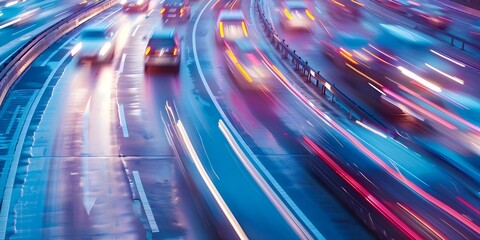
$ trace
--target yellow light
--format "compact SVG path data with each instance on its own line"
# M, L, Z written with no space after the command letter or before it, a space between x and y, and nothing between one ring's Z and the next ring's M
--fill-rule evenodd
M293 18L291 14L288 10L288 9L285 8L284 11L285 14L289 20L292 20Z
M148 46L145 51L145 55L147 56L150 52L151 51L151 47L149 46Z
M340 54L344 57L351 62L355 64L358 64L358 62L357 62L352 58L352 54L342 48L340 48Z
M162 14L166 11L166 8L164 6L160 11L161 15Z
M314 21L316 19L314 17L308 9L305 10L305 11L307 15L310 19Z
M234 54L233 53L230 49L227 49L227 54L232 61L232 62L236 64L237 62L238 64L238 61Z
M242 28L244 33L246 37L248 37L248 33L246 27L246 25L244 21L242 21Z
M183 14L185 10L185 7L182 7L180 10L180 14Z
M332 0L334 3L342 7L345 7L345 5L335 0Z
M221 20L219 24L219 29L221 38L224 38L224 34L223 23Z
M241 64L237 63L236 65L239 70L245 78L247 81L247 82L251 83L252 81L251 77L249 75L246 71Z
M360 6L364 6L364 4L355 0L352 0L352 2Z
M175 46L173 53L174 56L176 56L178 52L178 50Z

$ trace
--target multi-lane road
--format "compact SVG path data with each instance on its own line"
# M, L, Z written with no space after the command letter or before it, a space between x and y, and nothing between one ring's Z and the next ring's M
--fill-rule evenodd
M151 1L146 12L124 11L120 3L104 11L56 41L38 56L9 90L0 107L0 141L1 185L0 238L17 239L217 239L367 239L384 238L407 239L480 239L480 112L478 84L480 62L477 50L465 51L449 44L446 33L473 41L469 31L480 19L448 3L437 1L431 2L444 8L452 22L445 30L437 29L407 14L398 12L375 1L356 2L359 14L354 17L340 9L342 1L305 1L306 11L286 10L283 1L250 0L199 0L189 2L190 14L188 21L173 22L161 20L167 0ZM0 29L1 61L5 61L33 37L62 19L98 3L90 2L80 7L77 2L27 0L28 5L38 13L26 23ZM279 36L305 61L384 126L378 126L367 120L349 118L349 112L322 94L295 71L292 63L284 58L267 38L259 11L263 12ZM145 68L146 49L153 32L172 28L179 35L179 71L169 68ZM93 26L112 25L116 26L112 63L81 62L83 33ZM219 12L232 10L244 12L244 23L239 32L245 42L217 39L235 30L233 26L217 29ZM284 21L293 21L297 14L310 25L302 30L287 29ZM161 48L159 57L170 50Z

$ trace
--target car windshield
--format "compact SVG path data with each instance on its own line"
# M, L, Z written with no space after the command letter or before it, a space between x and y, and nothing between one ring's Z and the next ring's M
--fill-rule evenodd
M163 48L172 48L175 46L175 42L173 39L169 38L151 38L149 42L149 46L151 46L154 48L158 48L156 49Z
M105 38L105 32L102 30L87 30L89 31L84 31L81 36L83 40L84 39L86 39L97 38L95 39L101 38Z

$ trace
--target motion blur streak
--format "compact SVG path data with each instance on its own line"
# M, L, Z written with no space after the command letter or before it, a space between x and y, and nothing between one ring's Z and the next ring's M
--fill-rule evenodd
M331 158L315 144L312 140L305 136L304 135L304 140L307 145L311 147L318 156L323 160L343 179L363 197L376 209L389 221L410 239L421 239L421 237L412 229L387 208L384 204L379 201L372 195L359 183L344 170Z
M365 48L361 48L369 54L374 57L378 60L384 63L393 67L395 67L394 65L390 63L379 57Z
M385 88L383 90L387 95L392 96L401 102L412 108L417 111L424 115L425 115L436 121L446 127L452 130L454 130L458 128L451 124L434 114L424 109L412 102L400 96Z
M480 227L474 223L469 219L463 215L441 201L437 199L419 187L389 166L381 159L372 152L344 129L340 126L334 121L329 118L327 118L333 127L344 136L362 152L384 169L392 176L396 179L404 184L414 191L419 195L436 206L455 218L460 222L476 232L480 234ZM291 86L286 79L281 81L298 99L305 103L310 102L305 97ZM321 119L326 118L327 115L314 106L307 104Z
M480 210L479 210L472 205L462 198L458 196L457 199L466 206L472 210L477 214L480 215Z
M381 132L361 122L357 120L355 122L359 125L372 132L384 138L387 138L387 136Z
M454 81L463 85L464 83L464 81L454 76L452 76L432 66L427 63L425 63L426 66L440 74Z
M480 127L477 126L454 114L440 106L426 99L420 95L401 85L398 85L399 88L427 103L439 110L458 121L467 126L471 128L480 133Z
M212 194L232 226L235 230L237 234L240 239L248 239L248 238L238 222L218 191L203 166L195 150L185 129L181 121L179 120L176 125L181 135L183 143L186 146L191 158L203 179Z
M261 188L279 211L292 228L293 228L300 238L305 239L313 239L313 238L296 218L293 214L281 200L274 192L267 182L266 182L248 159L248 158L237 143L225 124L222 120L219 119L218 126L222 133L225 137L237 156L242 162L245 167ZM317 239L325 239L320 233L317 229L313 229ZM313 224L309 224L309 226L314 228ZM297 211L302 211L296 207ZM308 220L305 216L304 220Z
M396 68L398 69L406 76L416 81L426 87L436 92L440 92L442 91L440 87L430 82L416 74L409 70L401 66L400 66Z
M413 212L411 209L409 209L401 204L399 203L396 204L399 206L410 215L416 219L419 222L438 237L438 239L442 239L442 240L446 239L445 236L441 235L438 231L427 223L421 218L414 213Z
M466 65L458 61L448 57L442 54L437 52L434 50L430 50L430 51L438 56L439 56L445 59L462 67L466 67Z
M382 51L370 44L368 45L377 51L381 53L391 59L395 61L397 61L397 59Z
M378 86L383 87L383 85L377 81L365 74L351 65L347 63L346 64L347 66L360 75L364 77L378 85Z

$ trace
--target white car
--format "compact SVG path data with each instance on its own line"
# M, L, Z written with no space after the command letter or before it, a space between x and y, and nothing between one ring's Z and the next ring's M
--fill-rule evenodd
M74 48L77 49L79 62L84 62L86 61L104 63L111 63L114 57L115 51L116 39L118 30L115 25L109 24L111 25L97 24L99 25L94 25L83 30L80 37L80 40Z
M239 39L232 41L225 44L224 53L226 64L230 72L241 88L251 89L258 89L260 86L265 85L272 76L270 70L265 65L260 54L255 46L250 39Z
M232 41L237 39L248 38L248 34L247 23L246 19L242 11L238 10L221 10L216 22L216 28L215 32L217 43L221 43L224 41Z
M287 30L309 30L313 24L315 20L315 18L311 12L307 8L306 4L302 1L288 1L284 3L284 7L281 13L281 18L280 22L281 26Z

